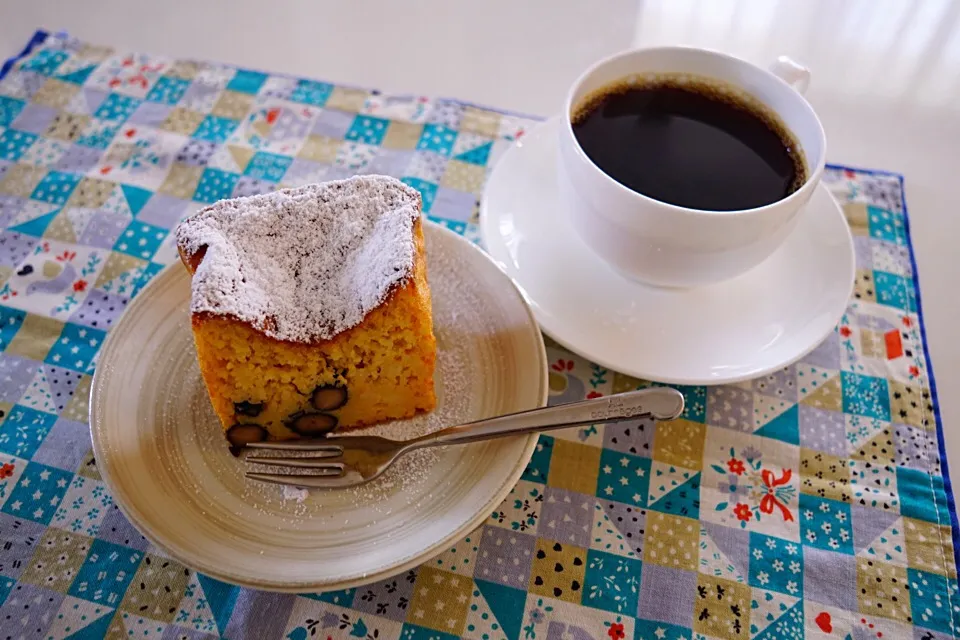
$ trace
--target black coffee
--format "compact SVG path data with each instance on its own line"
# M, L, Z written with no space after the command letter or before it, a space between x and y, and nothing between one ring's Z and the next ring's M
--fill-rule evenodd
M706 83L668 81L612 86L588 99L573 117L573 129L580 146L599 168L628 188L659 201L694 209L724 211L755 208L776 202L799 188L806 181L806 168L793 137L775 116L747 103L732 93Z

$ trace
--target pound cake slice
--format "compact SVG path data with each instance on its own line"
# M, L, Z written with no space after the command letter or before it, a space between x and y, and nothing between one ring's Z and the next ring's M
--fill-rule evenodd
M427 280L419 192L387 176L365 176L217 202L182 221L176 236L181 259L192 275L191 320L201 372L215 410L231 444L237 447L255 441L322 435L334 429L347 429L410 416L435 408L433 376L436 350Z

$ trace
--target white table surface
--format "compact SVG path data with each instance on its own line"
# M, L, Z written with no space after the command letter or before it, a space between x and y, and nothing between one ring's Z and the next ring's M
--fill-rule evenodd
M955 258L960 240L960 95L960 1L944 0L666 0L662 1L492 0L471 3L443 0L353 1L293 0L210 2L187 0L141 3L124 0L72 0L68 2L0 0L0 59L18 52L37 27L67 31L85 40L125 49L212 60L395 92L450 97L545 117L558 110L568 84L593 61L629 47L663 44L690 44L715 48L764 65L780 54L788 54L811 68L814 79L807 96L825 124L830 162L904 173L931 354L937 377L949 459L960 469L960 383L960 341L949 329L960 325L960 269Z

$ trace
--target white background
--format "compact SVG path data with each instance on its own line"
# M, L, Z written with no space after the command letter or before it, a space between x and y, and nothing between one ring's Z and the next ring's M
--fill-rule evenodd
M620 50L654 44L693 44L718 49L764 65L780 54L792 55L814 72L808 97L826 126L829 162L904 172L930 347L938 383L950 460L960 466L960 353L958 300L960 291L958 200L960 193L960 2L947 0L779 0L605 0L598 2L571 0L487 0L472 3L444 0L372 1L287 0L214 2L186 0L140 3L129 0L0 0L0 59L18 52L36 28L65 29L84 40L130 50L217 61L395 92L458 98L544 117L558 110L567 85L592 61Z

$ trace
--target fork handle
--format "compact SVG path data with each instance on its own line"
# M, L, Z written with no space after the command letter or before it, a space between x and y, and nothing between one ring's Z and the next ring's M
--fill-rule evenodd
M519 435L598 423L614 423L649 416L659 420L671 420L680 416L684 408L684 397L678 390L665 387L653 387L635 391L571 403L535 409L473 422L441 430L417 440L415 447L468 443L500 437Z

